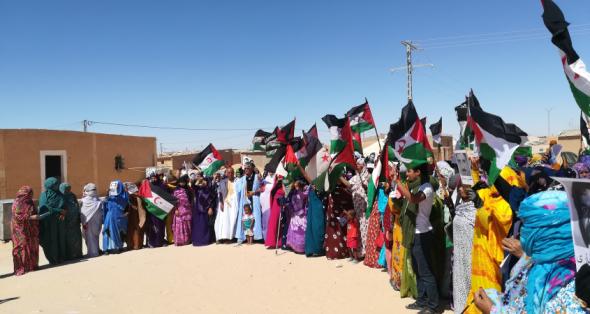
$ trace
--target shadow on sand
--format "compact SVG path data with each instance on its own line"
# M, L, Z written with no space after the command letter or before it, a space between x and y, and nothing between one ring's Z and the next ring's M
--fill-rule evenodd
M10 297L12 298L0 299L0 305L7 302L15 300L17 300L21 297Z
M39 271L53 268L60 267L67 265L75 264L88 261L88 259L83 257L83 258L76 259L61 263L52 265L53 264L48 264L41 266L36 270L34 271ZM14 273L10 273L6 274L0 275L0 279L3 279L8 278L14 276ZM11 300L6 299L9 301Z

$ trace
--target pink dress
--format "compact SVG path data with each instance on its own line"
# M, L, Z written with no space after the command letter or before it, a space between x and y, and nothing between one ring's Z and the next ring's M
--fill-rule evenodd
M277 233L279 232L279 228L281 207L278 200L286 195L282 187L275 192L274 196L271 200L271 206L269 219L268 221L267 232L265 240L265 246L268 248L275 248L277 245ZM278 246L281 246L281 237L279 237L279 241ZM282 184L282 182L278 182L277 184Z
M174 191L173 196L177 198L178 201L176 210L172 213L173 217L172 227L176 246L180 246L185 245L191 243L192 210L191 203L189 199L189 195L186 189L182 188L178 188Z

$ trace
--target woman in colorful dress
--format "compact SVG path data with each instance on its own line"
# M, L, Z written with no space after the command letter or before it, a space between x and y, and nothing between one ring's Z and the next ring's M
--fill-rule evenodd
M39 217L33 201L33 191L31 187L27 186L23 186L18 191L12 207L11 234L11 239L13 243L13 248L12 252L14 267L14 275L19 276L38 268L39 246L39 237L38 223Z
M305 253L305 234L307 226L307 219L308 197L309 187L303 181L299 180L294 183L294 187L288 198L288 203L290 207L290 211L291 215L286 240L288 248L289 247L296 253Z
M40 225L40 244L43 248L46 257L50 264L57 264L63 262L66 258L66 238L65 217L67 213L64 202L63 196L59 191L59 183L58 179L51 177L46 180L44 185L46 190L41 194L39 201L39 214L48 216L42 219Z
M80 216L80 208L75 194L71 192L71 186L67 183L62 183L60 186L60 192L62 193L67 211L67 214L65 218L66 234L66 257L68 260L75 259L82 257L82 238Z
M80 217L82 225L83 234L87 249L87 257L96 257L100 255L99 240L103 218L103 208L104 204L98 197L96 185L92 183L90 183L84 186Z
M103 250L105 254L116 253L120 253L123 248L123 240L126 236L127 228L127 218L126 213L128 205L128 195L122 182L118 180L110 183L109 194L104 207L103 236Z
M136 184L129 182L125 182L125 186L129 197L127 237L126 241L128 250L138 250L143 247L144 237L144 228L146 221L146 210L144 209L142 200L138 194L139 190Z
M189 181L189 177L185 174L178 179L178 185L172 195L177 198L178 202L173 214L174 216L172 227L176 246L182 246L191 243L192 212L193 202L193 194L188 185Z
M372 268L383 268L379 263L379 259L382 245L384 241L382 231L381 222L382 210L384 212L387 201L387 197L382 186L379 186L377 193L378 197L376 202L374 204L369 219L368 226L365 258L363 264Z
M326 256L329 260L338 259L343 259L349 257L349 254L346 245L346 228L344 223L343 225L344 214L346 210L354 209L351 192L346 187L343 182L339 182L334 191L329 194L326 215L326 230L324 246Z
M394 289L398 292L401 288L401 284L405 251L402 245L403 237L402 232L402 228L400 220L401 210L403 201L400 193L396 189L390 194L393 225L392 236L392 247L391 254L392 258L391 265L392 270L391 273L391 280L390 282Z
M507 282L503 295L499 289L477 289L475 305L471 307L478 309L485 313L588 313L582 306L575 296L575 280L576 268L571 227L571 220L567 193L562 191L545 191L530 196L523 201L519 209L518 216L523 223L520 239L520 243L524 252L523 256L513 269L512 276Z
M368 224L367 205L367 188L370 176L366 168L364 158L359 158L357 161L357 173L349 180L352 193L353 201L357 219L359 220L360 228L361 241L359 249L361 259L365 254L365 249L367 237Z
M274 248L277 246L281 246L280 227L280 219L282 207L281 205L285 195L282 178L278 177L277 176L274 186L272 187L270 195L271 199L271 206L269 218L267 228L267 232L265 240L265 246L268 248Z

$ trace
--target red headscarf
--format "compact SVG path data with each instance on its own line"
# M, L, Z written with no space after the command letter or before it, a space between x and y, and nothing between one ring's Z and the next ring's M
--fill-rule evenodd
M17 220L21 221L28 218L32 213L34 207L33 196L33 189L29 186L24 186L19 189L16 195L12 208L13 215Z

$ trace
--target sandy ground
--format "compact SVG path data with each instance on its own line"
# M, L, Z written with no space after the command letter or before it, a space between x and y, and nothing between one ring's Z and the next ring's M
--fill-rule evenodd
M85 260L56 267L42 266L42 270L16 277L12 275L11 242L0 244L0 313L241 313L417 313L404 309L405 305L411 303L411 299L400 299L399 293L393 291L389 285L386 273L346 261L328 261L325 257L313 258L282 251L276 256L273 250L267 250L261 245L213 245L206 247L167 247L155 249L147 249ZM42 257L40 265L47 265L46 260Z

